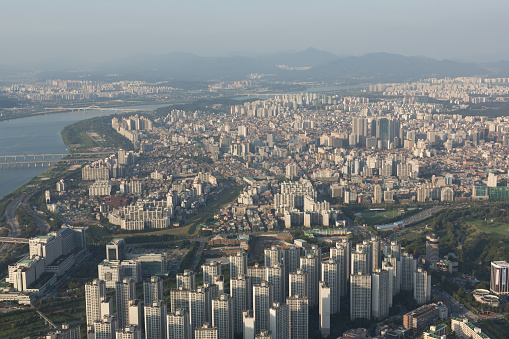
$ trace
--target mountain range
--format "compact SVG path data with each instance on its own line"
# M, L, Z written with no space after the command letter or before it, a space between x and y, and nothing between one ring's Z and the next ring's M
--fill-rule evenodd
M113 74L117 79L124 79L154 81L196 81L200 82L214 80L223 81L244 79L251 74L260 74L271 75L270 79L294 81L332 81L355 82L394 81L409 81L429 77L481 76L502 77L509 76L509 61L483 64L453 61L385 53L372 53L361 56L339 56L329 52L309 48L299 52L281 52L273 54L257 56L243 56L205 57L190 53L177 52L161 55L138 55L94 65L86 65L77 61L68 61L58 60L53 64L49 61L33 65L17 66L26 70L39 71L39 76L42 80L52 78L100 79ZM5 65L0 71L6 72Z

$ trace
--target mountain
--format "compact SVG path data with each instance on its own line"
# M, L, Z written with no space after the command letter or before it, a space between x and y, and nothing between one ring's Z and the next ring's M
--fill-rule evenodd
M484 75L490 72L482 67L475 64L463 63L447 60L438 61L434 59L422 57L409 57L395 54L383 53L371 53L359 57L358 56L341 58L333 61L313 68L308 71L308 76L316 79L355 78L390 81L400 81L417 79L423 77L446 77Z
M292 67L315 67L338 59L339 57L332 53L325 51L318 50L311 47L307 49L300 52L281 52L264 56L258 58L272 65L284 65Z

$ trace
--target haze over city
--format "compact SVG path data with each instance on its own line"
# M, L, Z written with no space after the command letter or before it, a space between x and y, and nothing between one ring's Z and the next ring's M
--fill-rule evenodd
M509 58L509 47L505 43L509 26L506 15L509 11L509 2L501 0L482 2L472 0L464 1L406 1L402 0L384 1L339 1L329 0L312 3L308 1L235 1L231 0L209 1L132 1L46 1L27 0L3 2L2 7L2 19L0 23L0 39L2 46L0 65L22 65L29 62L39 62L52 59L75 60L77 65L85 66L99 62L144 54L158 55L177 51L194 53L202 56L259 55L288 50L302 50L312 47L339 55L361 55L373 52L386 52L406 55L479 62L496 61Z

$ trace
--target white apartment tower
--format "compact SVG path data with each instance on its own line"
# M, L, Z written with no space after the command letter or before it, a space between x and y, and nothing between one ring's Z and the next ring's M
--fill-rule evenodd
M330 322L331 308L331 291L330 287L323 281L319 283L319 326L322 337L326 337L330 335L331 326Z
M246 275L247 273L247 255L244 251L240 251L235 254L230 256L230 276L231 278L235 278L239 276L240 275Z
M322 277L321 281L326 283L329 287L330 291L330 313L333 314L339 312L340 308L340 301L339 278L339 266L337 261L333 258L329 258L328 260L322 262Z
M361 318L370 319L371 317L371 274L362 274L362 271L357 274L352 274L350 278L351 291L350 292L350 319L353 320Z
M298 269L295 273L290 273L289 278L289 296L298 295L307 297L309 289L308 288L308 273L303 269Z
M167 315L167 339L191 339L191 335L189 314L187 309L177 309L176 312Z
M86 311L87 325L93 325L95 321L99 321L102 319L101 310L101 304L102 300L106 297L106 286L104 281L97 279L95 279L91 282L86 283L85 288L86 307Z
M289 310L289 338L296 339L308 339L308 328L309 308L308 299L305 297L301 297L297 295L287 298L287 303Z
M386 318L389 314L389 298L392 299L392 295L390 290L389 285L390 276L388 271L384 271L380 269L376 269L372 274L371 285L371 289L372 295L371 294L372 307L372 316L376 319L382 319Z
M348 240L344 239L340 242L336 242L336 246L330 248L330 258L334 259L338 262L339 268L339 283L340 295L344 296L348 293L349 289L349 285L350 267L351 262L350 258L351 254L351 244Z
M289 309L287 304L282 304L278 302L274 302L269 311L270 315L270 330L272 334L272 339L285 339L289 338Z
M167 306L161 300L157 300L150 305L144 307L145 315L145 332L146 338L166 338L166 330L167 310Z
M234 336L233 331L233 322L232 301L230 296L226 294L222 294L218 298L212 299L212 322L213 326L217 328L218 338L225 339L233 339Z
M245 310L251 309L251 289L249 277L245 275L240 275L230 280L230 295L232 299L233 328L235 334L242 333L243 329L243 323L242 312Z
M222 275L221 270L222 272L222 266L221 262L216 261L212 261L208 263L203 265L202 264L203 276L203 283L207 283L212 284L215 282L215 277Z
M177 287L178 288L182 287L183 289L192 290L196 289L196 278L195 280L196 274L191 270L184 270L184 272L183 273L179 273L176 275Z
M266 281L262 281L261 284L253 285L253 314L255 321L255 333L259 333L261 330L270 328L269 309L273 302L272 295L272 285Z
M285 292L284 273L284 269L282 265L276 263L271 266L266 266L266 278L265 280L269 282L272 286L273 297L273 301L283 303L285 299Z
M163 282L161 278L157 276L152 276L149 281L143 281L144 297L144 305L152 305L153 301L163 300Z
M419 304L424 304L431 300L431 275L426 271L419 267L414 273L414 297L415 301Z
M130 302L136 298L136 286L134 280L128 278L124 278L122 282L116 282L116 308L118 324L118 328L123 328L129 325L129 306Z

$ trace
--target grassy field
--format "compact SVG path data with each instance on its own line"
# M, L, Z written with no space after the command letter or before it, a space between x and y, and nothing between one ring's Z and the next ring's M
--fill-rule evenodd
M397 209L392 209L394 210L382 211L365 211L361 212L366 223L366 224L371 225L382 224L386 221L383 220L388 220L397 217L401 215Z
M470 220L465 223L470 226L479 232L483 232L491 235L496 238L501 238L505 236L509 236L509 224L502 223L496 222L492 222L489 220Z

